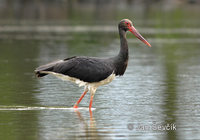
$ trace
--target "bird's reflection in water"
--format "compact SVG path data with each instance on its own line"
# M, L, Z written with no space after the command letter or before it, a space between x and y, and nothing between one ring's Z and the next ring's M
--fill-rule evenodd
M98 135L98 130L97 132L95 117L94 119L93 114L91 110L89 110L89 114L90 116L89 121L89 125L86 119L80 114L82 113L77 110L75 110L76 115L77 114L79 121L80 119L81 126L84 126L78 129L84 129L79 131L82 133L78 136L82 138L86 137L84 138L95 139L101 139L101 136Z

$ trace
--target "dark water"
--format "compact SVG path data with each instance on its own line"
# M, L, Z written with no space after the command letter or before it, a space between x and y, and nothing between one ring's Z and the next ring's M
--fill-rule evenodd
M123 77L117 77L111 84L100 87L97 91L94 100L92 114L88 111L89 99L89 93L83 100L80 105L80 109L76 111L71 108L84 90L69 82L62 81L52 76L48 76L38 80L33 73L34 68L47 62L75 55L102 56L106 57L115 55L118 51L119 47L119 41L118 37L113 37L113 33L101 33L97 34L91 33L86 34L82 33L81 35L74 34L71 39L60 41L8 40L1 40L0 44L1 48L0 63L1 69L0 80L1 78L0 91L1 95L0 102L0 139L92 139L175 139L199 139L200 123L199 99L200 67L200 51L199 47L200 43L198 39L191 38L183 39L179 38L167 39L160 39L148 38L153 48L147 48L130 34L128 36L130 55L129 65L125 74ZM165 127L170 130L164 130Z
M112 11L109 5L104 7L108 15L101 11L101 7L97 7L97 12L86 11L87 5L80 7L74 4L75 12L70 15L70 11L59 16L50 12L44 15L45 7L41 7L40 14L34 12L34 8L21 8L21 9L29 12L20 11L20 5L15 19L11 13L16 12L11 9L7 11L2 9L10 14L5 21L1 20L0 33L0 139L7 140L15 139L20 140L27 140L94 139L158 139L174 140L193 139L200 139L200 98L199 94L200 88L200 28L199 11L196 4L187 6L185 11L180 7L176 9L170 9L166 4L162 10L155 10L154 5L143 5L143 9L138 9L140 14L136 14L137 7L132 4L135 9L130 13L122 8L119 12ZM73 84L56 78L50 75L38 80L34 75L34 69L40 65L56 60L65 58L76 55L80 55L102 57L108 57L116 55L119 50L119 41L117 29L117 24L120 19L125 18L126 13L131 20L136 19L135 26L150 43L152 48L147 47L132 35L128 33L129 52L130 54L128 67L124 76L118 77L110 84L100 87L95 94L92 112L88 110L89 102L89 94L86 95L80 104L80 109L76 110L72 108L74 104L78 99L83 91L82 87L80 88ZM68 22L60 20L65 17L71 18ZM10 7L11 2L7 2L7 7ZM89 13L86 18L82 16L87 13ZM30 19L26 19L29 15L33 15ZM1 12L1 19L5 18ZM127 10L132 10L131 5ZM50 17L50 23L46 18ZM49 11L52 11L53 5Z

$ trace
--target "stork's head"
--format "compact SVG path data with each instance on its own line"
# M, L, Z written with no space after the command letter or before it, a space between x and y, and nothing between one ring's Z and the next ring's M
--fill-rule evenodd
M133 34L144 43L150 47L151 47L151 46L142 36L135 28L132 23L129 19L124 19L122 20L121 20L118 26L119 28L125 31L129 31Z

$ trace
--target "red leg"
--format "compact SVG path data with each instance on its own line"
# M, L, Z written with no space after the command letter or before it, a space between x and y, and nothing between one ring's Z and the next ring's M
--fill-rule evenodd
M95 96L91 96L90 99L89 109L91 110L92 106L93 98Z
M89 90L86 90L86 92L85 90L79 99L73 107L74 108L78 108L78 106L81 101L87 92Z
M91 109L89 109L90 117L90 128L94 128L95 126L95 121L93 117Z

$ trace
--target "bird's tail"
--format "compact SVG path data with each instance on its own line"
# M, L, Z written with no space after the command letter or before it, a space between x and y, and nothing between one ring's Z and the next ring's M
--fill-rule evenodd
M36 76L38 77L42 77L48 75L48 71L49 72L53 71L55 65L61 62L63 62L63 60L60 60L56 61L49 63L45 65L39 66L39 67L34 70L36 71L34 71Z
M39 67L34 70L36 71L34 71L36 76L38 77L42 77L47 75L49 74L45 72L50 71L54 68L52 67L42 68L40 68L44 66L42 66Z
M42 77L48 75L47 73L44 73L40 71L35 70L35 75L38 77Z

